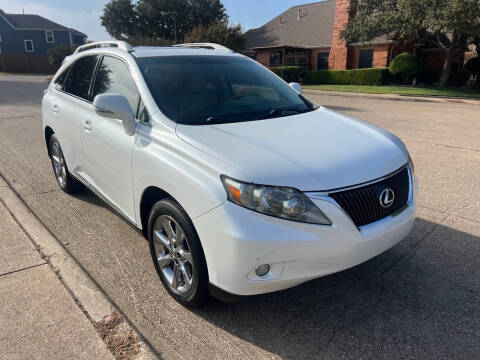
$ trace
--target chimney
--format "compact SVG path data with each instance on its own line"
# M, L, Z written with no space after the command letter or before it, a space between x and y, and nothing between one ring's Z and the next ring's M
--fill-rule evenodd
M350 0L336 0L336 7L334 19L334 24L332 42L332 46L330 51L329 60L329 68L337 70L343 70L347 69L348 49L345 42L340 38L340 33L343 29L345 24L350 20L351 16L349 10L350 4Z

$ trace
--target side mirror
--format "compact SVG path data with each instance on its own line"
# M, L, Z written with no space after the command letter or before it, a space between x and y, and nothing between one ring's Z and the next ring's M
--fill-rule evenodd
M128 101L125 96L118 94L102 94L96 96L93 103L94 109L97 114L101 116L122 121L125 132L128 136L133 136L135 132L135 115Z
M299 83L295 82L291 82L290 84L289 82L289 86L293 89L299 94L303 94L303 90L301 85Z

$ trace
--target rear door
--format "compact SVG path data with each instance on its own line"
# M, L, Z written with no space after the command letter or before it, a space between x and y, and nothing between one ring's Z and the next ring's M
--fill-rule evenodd
M109 202L114 208L133 222L135 221L135 217L132 186L131 161L134 140L134 136L126 135L123 126L122 121L99 116L94 112L92 107L86 116L85 123L81 133L84 169L91 180L92 185L99 195ZM104 56L98 68L92 87L92 99L101 94L114 93L124 95L128 100L133 111L137 113L139 101L139 93L126 63L121 59L111 56Z
M80 130L83 119L83 115L91 109L91 103L89 95L90 87L95 68L98 60L98 56L86 56L79 59L59 77L53 87L52 95L48 100L49 111L51 115L54 132L59 140L68 166L70 171L75 174L81 173L82 156L80 136Z

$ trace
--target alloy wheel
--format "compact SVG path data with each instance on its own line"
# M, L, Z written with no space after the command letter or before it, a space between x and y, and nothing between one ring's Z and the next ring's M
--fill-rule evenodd
M188 240L183 230L177 222L171 217L163 214L156 219L153 229L153 241L155 257L161 272L172 290L180 294L185 294L191 289L194 279L194 266L193 257L189 247Z
M67 172L64 158L60 146L58 142L54 142L51 149L52 155L52 160L54 168L55 175L58 182L61 187L64 188L66 184L67 176Z

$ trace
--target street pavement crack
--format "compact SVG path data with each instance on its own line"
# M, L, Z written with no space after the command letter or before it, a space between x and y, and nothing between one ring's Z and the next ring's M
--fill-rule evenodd
M424 240L427 237L431 234L451 215L447 214L442 220L437 223L435 223L431 230L426 232L418 241L413 244L409 246L412 250L413 248L413 253L409 253L408 256L414 256L419 246ZM381 282L381 288L383 292L384 290L384 275L390 271L402 260L408 255L405 252L402 254L395 260L380 274Z
M0 274L0 277L5 276L16 273L20 272L34 268L45 265L49 264L46 262L43 263L34 265L19 269L15 270Z
M447 214L445 215L453 216L466 220L478 223L480 223L480 220L474 219L456 214L453 214L445 211L439 210L436 208L426 206L422 205L419 204L419 208L420 207L431 210L436 211L442 214Z
M25 194L25 196L34 196L48 194L60 191L57 189L53 189L55 190L50 190L46 191L33 193L29 194Z
M37 115L26 115L24 116L5 117L0 117L0 120L8 120L21 119L28 118L37 117Z
M421 142L426 143L433 145L449 148L453 149L464 150L469 151L476 152L480 153L480 149L465 147L458 146L447 144L433 142L425 139L421 139L409 137L404 137L407 138L408 138L412 140Z

